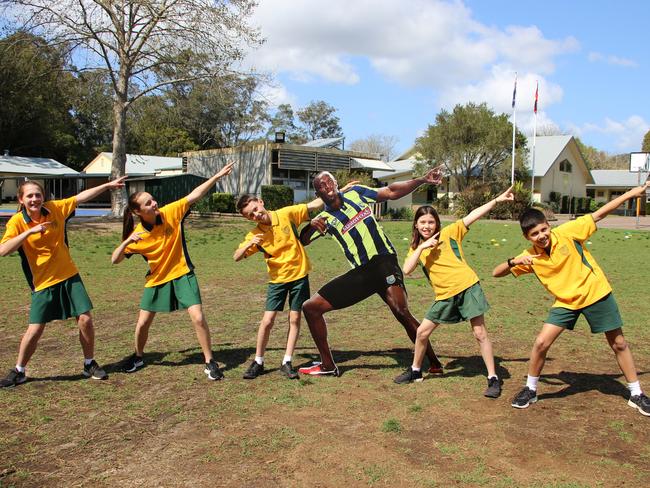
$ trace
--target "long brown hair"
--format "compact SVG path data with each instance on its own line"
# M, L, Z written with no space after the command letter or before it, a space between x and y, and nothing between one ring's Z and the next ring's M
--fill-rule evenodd
M17 190L17 194L18 198L22 198L24 191L24 187L27 185L33 185L38 187L40 191L43 198L43 204L46 200L46 195L44 189L42 185L36 181L32 180L25 180L19 184ZM18 209L19 212L23 210L24 206L23 204L19 202Z
M424 215L432 215L436 223L436 233L441 231L441 224L439 216L435 208L429 205L425 205L419 207L415 213L413 222L412 237L410 245L412 249L416 249L419 245L422 239L422 238L417 229L416 225L419 218Z
M124 211L123 220L123 224L122 241L126 240L132 233L135 226L133 216L134 211L139 210L139 204L137 200L142 192L135 192L129 196L127 206Z

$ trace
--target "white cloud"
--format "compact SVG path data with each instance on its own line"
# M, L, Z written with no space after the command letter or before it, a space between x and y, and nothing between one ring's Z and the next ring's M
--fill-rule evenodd
M633 115L622 121L606 118L603 123L599 124L595 123L587 123L580 126L571 126L571 132L581 137L587 137L591 134L595 134L603 136L612 141L612 147L621 152L629 152L640 151L644 135L650 130L650 123L641 116L637 115Z
M514 71L518 71L523 88L537 78L544 82L545 92L544 103L548 106L562 99L562 91L559 86L545 81L543 77L553 73L557 56L578 49L578 42L571 37L559 40L547 39L536 26L511 26L502 30L482 24L473 19L471 10L459 1L409 0L407 4L390 0L332 0L325 2L310 0L276 0L259 4L254 17L267 40L264 46L249 57L248 62L259 69L288 74L291 78L307 82L317 79L337 83L354 84L360 82L362 75L354 61L364 59L385 78L405 86L428 87L437 93L444 108L466 101L486 102L500 112L509 110L509 101L504 94L511 93Z
M588 55L588 60L591 62L603 62L608 64L620 66L625 67L631 67L635 68L638 67L638 63L633 60L612 55L605 55L601 53L597 52L590 52Z
M297 104L296 98L288 92L285 86L277 82L261 85L258 89L258 97L268 102L271 107L275 107L287 103L293 106Z

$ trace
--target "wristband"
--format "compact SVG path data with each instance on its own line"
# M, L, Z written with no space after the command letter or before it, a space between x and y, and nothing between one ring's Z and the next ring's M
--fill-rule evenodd
M507 264L509 268L511 268L515 266L514 262L513 264L514 257L512 258L508 258L507 260Z

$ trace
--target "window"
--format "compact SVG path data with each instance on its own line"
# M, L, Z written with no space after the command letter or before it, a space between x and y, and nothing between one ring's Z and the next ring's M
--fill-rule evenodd
M605 196L605 192L603 191L598 191L597 193L597 197L602 198L606 197Z
M566 159L562 161L561 160L559 167L560 171L563 172L571 173L572 171L572 167L571 163L567 160Z
M437 186L432 186L431 184L427 190L427 198L426 198L428 203L431 203L437 200L438 190Z

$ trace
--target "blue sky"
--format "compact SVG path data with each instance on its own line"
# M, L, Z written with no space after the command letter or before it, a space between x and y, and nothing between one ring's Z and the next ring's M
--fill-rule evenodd
M538 128L553 127L580 137L585 143L613 154L640 150L643 136L650 128L650 105L647 94L650 83L650 36L646 25L650 17L650 2L641 0L616 2L600 0L550 1L469 0L465 1L403 0L262 0L253 18L266 40L264 47L250 54L247 61L258 69L274 73L275 82L263 92L273 104L290 103L296 108L321 99L336 107L348 143L374 133L399 137L396 152L407 150L443 108L450 109L457 103L486 102L494 111L509 113L515 71L518 75L517 104L517 126L529 136L534 126L532 108L536 80L540 80Z

